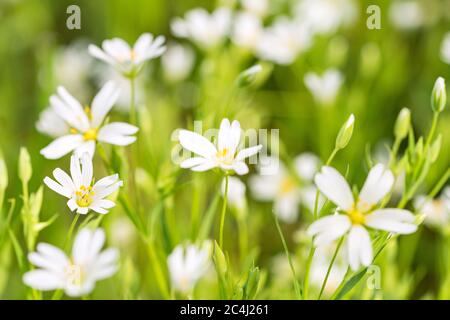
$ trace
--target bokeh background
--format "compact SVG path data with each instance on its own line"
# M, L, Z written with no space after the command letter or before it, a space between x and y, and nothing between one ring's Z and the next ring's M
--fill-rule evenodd
M168 82L160 59L152 60L144 69L139 82L138 100L141 111L141 154L139 158L141 194L150 215L166 185L177 184L177 190L164 201L163 217L157 225L160 252L163 258L179 243L189 238L192 230L191 209L205 213L221 178L212 172L196 175L177 169L170 156L175 143L171 137L176 128L192 128L193 120L203 119L206 126L216 127L223 116L239 119L243 128L279 128L285 159L305 152L313 152L324 161L332 150L337 131L352 112L356 119L354 133L350 144L333 162L343 173L348 169L348 179L360 187L367 174L367 155L382 158L385 144L392 144L394 122L401 108L410 107L415 132L418 136L427 132L431 122L430 92L438 75L450 80L450 66L441 58L441 47L446 33L450 31L450 1L350 1L355 11L354 18L329 32L315 36L310 47L299 54L291 64L283 65L264 61L265 77L257 86L245 89L224 110L224 101L231 95L236 77L260 59L250 54L244 54L229 40L221 51L206 53L188 40L173 37L169 22L195 7L203 7L210 11L219 5L232 5L233 1L155 0L150 1L100 0L93 1L39 0L0 0L0 148L6 160L10 178L6 198L15 198L19 209L21 186L16 174L19 148L26 145L32 160L34 174L29 188L35 191L55 167L67 168L67 159L52 161L44 159L38 152L51 141L35 129L40 113L47 105L50 96L61 83L80 100L88 103L106 79L119 77L101 63L87 56L88 43L100 44L105 38L120 37L132 44L143 32L165 35L169 43L176 41L192 48L195 58L193 69L184 80ZM391 266L391 257L384 257L386 267L382 269L382 288L369 294L360 288L357 298L437 298L448 278L449 242L447 232L424 226L420 232L401 241L390 251L397 266ZM122 253L120 272L112 278L99 283L92 298L160 298L146 249L119 205L101 222L107 231L109 244L118 246ZM247 191L249 206L247 217L250 250L267 278L257 298L293 298L290 277L271 213L271 203L256 202ZM57 213L57 220L40 234L39 240L58 245L64 241L72 216L59 196L46 188L41 216L43 221ZM343 83L331 106L320 106L305 85L304 76L309 72L321 73L330 68L336 68L343 74ZM0 260L0 297L8 299L25 298L27 292L13 253L10 249ZM433 166L420 193L427 193L450 164L450 115L448 111L442 114L437 131L443 134L440 158ZM304 207L295 223L281 223L301 275L305 256L301 231L312 217ZM300 0L270 0L270 12L264 21L267 26L278 16L292 14L291 8ZM226 244L233 257L238 257L238 228L231 218L227 223ZM381 7L381 30L368 30L366 9L371 3ZM81 9L81 30L67 30L67 6L77 4ZM216 298L213 278L200 285L196 297ZM115 109L112 117L127 118L125 98L124 107ZM20 218L13 218L14 229L20 234ZM233 258L237 270L244 267L238 258ZM416 9L397 6L407 2ZM198 207L190 209L194 200Z

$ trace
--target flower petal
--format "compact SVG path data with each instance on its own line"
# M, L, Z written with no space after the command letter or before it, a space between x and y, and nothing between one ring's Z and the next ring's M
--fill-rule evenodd
M97 94L93 100L91 112L92 114L91 126L95 128L101 125L105 117L111 109L114 104L117 100L120 94L120 90L117 86L113 81L108 81Z
M83 143L83 137L78 134L73 135L68 135L58 138L51 143L40 151L43 156L48 159L57 159L69 153L78 147Z
M130 144L136 141L136 137L132 135L138 132L138 128L132 125L126 123L120 122L114 122L106 125L101 128L98 133L97 137L98 141L104 142L116 145L125 146Z
M318 188L324 195L341 208L345 210L351 210L353 206L354 201L352 193L350 188L344 177L335 169L329 166L325 166L321 168L321 172L317 173L315 177L315 182Z
M237 154L236 159L238 161L243 160L256 154L262 149L262 145L258 145L256 146L251 147L244 149L243 149Z
M56 182L52 179L48 177L45 177L43 181L49 188L61 195L65 197L70 198L72 195L74 191L64 187L63 186Z
M417 229L417 225L413 223L415 222L415 217L410 211L402 209L380 209L373 212L366 216L365 223L368 226L372 228L396 233L403 234L407 234L414 233Z
M82 185L86 186L86 187L91 185L92 180L93 176L93 165L92 160L88 153L84 153L81 158L81 162L82 170L81 169L82 174L81 179Z
M35 289L45 291L58 289L64 287L64 282L62 278L55 274L51 272L43 270L33 270L25 273L23 277L23 281L26 285L31 287Z
M372 247L370 238L369 234L365 228L361 226L353 226L350 231L348 236L347 243L348 257L350 266L354 272L359 269L360 265L367 266L371 263L373 258Z
M236 174L240 175L244 175L248 173L249 171L249 169L247 165L243 161L233 162L232 168L235 172Z
M394 176L389 169L385 168L383 164L376 164L370 171L362 189L359 195L358 206L362 209L370 207L378 203L391 189L394 183Z
M191 131L185 130L180 130L179 135L179 141L183 148L196 154L205 157L203 158L211 159L213 155L217 153L215 146L206 138L199 134Z
M314 243L316 247L330 243L335 240L342 236L349 230L351 226L351 222L347 215L332 215L321 218L310 225L307 231L308 235L315 236Z

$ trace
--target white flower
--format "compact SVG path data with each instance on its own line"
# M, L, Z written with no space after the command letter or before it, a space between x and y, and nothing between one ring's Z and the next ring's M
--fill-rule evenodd
M231 39L235 45L253 51L257 49L263 35L264 31L261 21L259 17L251 13L247 12L239 12L234 19L232 32Z
M263 17L267 15L269 7L269 1L267 0L242 0L242 6L245 10L246 11L256 15L260 17Z
M162 57L161 60L163 68L164 76L170 81L174 82L181 81L188 77L192 70L194 65L195 56L193 50L186 46L178 44L170 44L167 51Z
M444 37L443 41L442 41L440 53L442 61L448 64L450 64L450 32L448 32Z
M71 177L62 170L58 168L53 171L53 175L56 181L48 177L44 177L44 183L52 190L69 199L67 204L71 211L75 211L80 214L87 214L90 209L98 213L107 214L109 209L115 206L114 202L104 198L115 192L119 187L123 185L123 182L119 180L118 174L110 175L99 180L93 184L93 169L92 160L86 152L81 159L81 169L80 166L80 159L73 154L71 158L70 169Z
M306 50L310 46L311 40L311 34L302 23L290 20L285 17L280 17L269 27L264 32L258 47L258 56L263 59L266 59L275 63L283 65L287 65L292 63L297 58L298 54Z
M94 288L96 282L103 279L110 277L117 271L118 250L111 248L104 251L101 251L105 241L105 235L102 229L91 230L87 229L83 229L77 235L72 250L72 255L69 259L63 251L58 248L46 243L39 243L37 246L37 252L33 252L28 255L29 261L38 268L24 274L23 279L25 284L35 289L45 291L61 289L69 296L73 297L82 296L90 293Z
M230 9L224 7L216 9L211 15L204 8L196 8L189 11L185 14L185 19L175 18L171 23L171 29L174 35L178 37L190 39L202 48L207 50L213 48L215 48L222 43L228 35L231 22L231 13Z
M55 111L52 107L48 107L40 113L38 122L36 124L36 129L40 132L49 136L55 138L65 135L69 132L70 128L67 124Z
M228 191L227 196L229 204L237 209L242 210L246 205L246 199L245 195L246 191L246 187L244 183L238 178L230 176L228 183ZM222 182L221 189L222 196L225 194L226 182L224 177Z
M194 287L197 282L207 271L210 265L210 252L211 250L210 243L207 241L201 246L190 244L186 246L178 245L167 258L168 267L172 284L175 289L184 293L189 293Z
M424 223L431 227L442 228L447 226L450 221L450 187L446 187L442 192L440 197L434 199L430 199L425 196L418 196L414 202L414 206L420 213L425 215Z
M315 188L311 189L308 185L313 175L317 172L317 168L319 161L315 156L309 153L306 153L299 156L294 160L294 164L297 174L305 185L301 187L300 183L290 174L284 166L271 157L260 159L261 166L259 175L252 176L249 181L253 196L257 199L263 201L274 201L274 213L283 221L287 223L292 223L296 221L299 212L298 207L303 199L307 207L312 211L314 208L315 196ZM313 199L311 203L311 191L314 193ZM269 174L263 174L263 172L269 172Z
M397 28L401 30L411 30L416 29L420 27L424 24L424 10L421 6L417 1L396 1L392 3L389 9L389 17L392 24Z
M303 1L299 1L295 9L295 18L303 23L315 34L328 34L336 32L340 26L351 24L357 17L358 11L353 0L303 0Z
M409 234L416 231L415 216L408 210L394 208L376 209L375 205L381 201L392 188L394 181L394 177L391 171L387 169L381 164L377 164L370 171L362 189L356 201L346 180L336 169L325 165L315 178L315 182L319 190L330 200L337 205L344 214L337 214L324 217L313 223L308 229L308 234L314 237L314 246L320 246L325 245L347 234L347 253L349 265L353 270L357 270L361 265L367 266L372 262L373 256L371 241L367 227L399 234Z
M220 126L216 146L206 138L199 134L191 131L183 130L179 131L179 141L183 148L196 154L197 156L183 161L180 165L183 168L188 168L194 171L205 171L217 167L225 171L233 171L239 175L243 175L248 173L249 169L244 160L258 153L261 149L263 145L259 145L239 150L238 149L241 139L241 130L239 122L235 120L231 125L229 119L223 119Z
M80 157L86 151L92 157L94 154L97 141L111 144L124 146L132 143L137 139L133 136L138 130L138 128L129 124L121 122L115 122L103 125L103 123L108 113L118 98L119 92L115 84L108 81L92 101L92 107L83 107L65 88L59 87L56 95L51 96L50 101L53 110L57 117L50 116L45 119L50 121L48 125L44 125L40 120L39 128L45 128L62 123L57 118L63 119L66 125L61 126L61 130L70 127L70 130L56 139L46 147L42 149L40 153L48 159L57 159L73 151Z
M327 69L321 77L315 73L310 72L305 75L304 80L306 86L309 90L317 102L324 105L328 105L334 102L338 93L343 82L343 77L340 71L333 69Z
M127 76L135 76L136 74L141 68L145 61L156 58L162 55L166 49L164 45L165 40L164 36L159 36L155 38L151 33L144 33L138 38L133 47L123 40L119 38L115 38L102 41L102 49L92 44L88 46L89 53L94 57L104 61L114 67L120 72Z

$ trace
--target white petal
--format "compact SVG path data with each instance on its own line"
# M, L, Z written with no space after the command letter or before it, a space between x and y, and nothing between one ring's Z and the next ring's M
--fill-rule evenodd
M82 184L82 174L80 166L80 160L78 156L74 155L71 156L70 168L71 176L73 181L76 188L77 189L79 189Z
M368 233L363 226L353 226L350 231L348 236L347 243L348 256L350 267L355 271L359 269L360 265L367 266L371 263L373 258L372 251L372 247L370 237Z
M113 122L102 127L99 131L97 137L98 141L104 142L116 145L125 146L130 144L136 141L136 136L131 136L138 131L138 128L129 124L120 122Z
M75 128L80 129L83 131L89 128L89 121L87 116L82 106L79 101L74 98L63 86L57 87L57 92L62 101L70 110L75 117L74 121L75 120L79 125Z
M298 216L298 209L299 203L297 197L290 196L286 196L275 200L274 205L274 211L279 219L286 223L294 223Z
M244 175L248 173L249 171L249 169L247 165L242 161L237 161L239 162L234 162L232 167L236 174L240 175Z
M91 123L92 127L99 127L102 123L105 117L111 109L114 104L117 100L119 96L120 90L113 81L108 81L102 88L98 93L93 100L91 108L92 116Z
M50 178L49 177L45 177L43 181L49 188L61 195L65 197L69 198L72 196L73 190L68 189L59 184Z
M307 231L308 235L312 236L316 236L314 240L314 245L317 246L328 244L342 236L349 230L351 226L351 222L347 215L332 215L321 218L310 225Z
M394 183L394 177L392 173L389 169L385 168L383 164L376 164L370 171L362 189L359 195L358 205L363 207L361 209L370 207L378 203L391 189Z
M185 161L181 162L180 167L183 168L191 168L196 166L205 164L206 162L210 162L209 160L201 157L195 157L184 160Z
M294 159L294 165L298 175L304 181L311 181L318 170L320 161L318 157L311 153L303 153Z
M95 45L91 44L88 46L88 50L90 54L94 57L104 61L112 65L114 65L116 64L115 60L108 55L98 47Z
M88 155L89 153L90 158L93 158L95 152L96 142L93 140L87 140L89 141L84 141L80 146L75 149L74 154L75 155L79 158L81 158L83 154L87 153Z
M78 208L78 204L76 202L75 198L72 198L67 201L67 205L72 212L76 210Z
M350 188L344 177L335 169L328 166L324 166L321 170L315 177L315 183L318 188L324 195L341 208L345 210L351 210L353 206L354 201L352 193Z
M50 259L61 265L63 265L67 263L68 259L65 253L60 249L52 245L45 243L39 243L37 246L37 252L49 259Z
M250 147L242 150L237 154L236 159L237 161L242 160L243 160L256 154L262 149L262 145L258 145L256 146Z
M73 135L68 135L58 138L51 143L46 147L41 150L40 152L45 158L50 159L57 159L69 153L82 144L84 138L80 135L77 134Z
M268 201L273 200L277 196L282 178L277 174L275 175L265 175L263 176L259 175L255 175L250 177L249 182L250 188L254 197L259 200Z
M179 135L179 140L182 147L196 154L204 157L209 159L217 153L215 146L206 138L197 133L190 131L184 130L180 130Z
M231 125L228 119L223 119L221 123L218 135L218 150L228 149L229 152L234 155L239 144L241 136L241 130L240 125L238 121L234 120Z
M209 170L213 168L217 167L217 165L215 162L208 160L203 163L198 165L191 168L190 169L194 171L201 172Z
M86 186L86 187L91 185L91 183L93 175L93 165L92 160L88 153L84 153L81 158L82 173L81 182L82 180L82 185Z
M23 282L27 285L35 289L45 291L58 289L63 287L64 283L61 278L54 274L48 271L40 270L34 270L28 272L24 274L23 278Z
M149 48L151 44L153 39L153 35L150 33L144 33L139 37L135 43L133 48L135 53L138 55L143 55L148 48Z
M403 234L409 234L415 232L417 229L417 225L413 223L415 222L415 217L410 211L401 209L380 209L373 212L366 216L365 223L368 226L372 228L396 233Z
M59 168L56 168L53 172L53 176L62 187L68 190L75 191L75 186L72 180L68 174Z
M114 174L109 176L108 176L101 179L97 181L94 185L94 189L102 187L106 187L111 185L115 183L119 180L119 176L118 174Z
M115 183L105 187L94 185L93 189L94 195L94 200L98 200L102 198L106 197L113 193L120 187L124 184L123 183L122 181L119 181Z

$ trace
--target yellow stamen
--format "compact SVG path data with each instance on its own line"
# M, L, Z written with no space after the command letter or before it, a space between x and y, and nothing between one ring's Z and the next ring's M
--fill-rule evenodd
M86 105L84 108L84 111L89 119L90 120L92 120L92 112L90 106Z
M76 134L79 132L74 128L70 128L70 130L69 130L71 134Z
M364 224L365 220L365 218L364 214L360 211L356 209L352 209L352 210L348 212L349 217L353 225L359 225Z
M75 192L76 198L76 202L79 207L87 207L92 203L93 199L94 193L91 186L87 186L81 185L78 191Z
M97 136L98 130L97 128L92 128L88 130L83 134L83 137L85 141L92 140L96 140Z
M296 188L296 182L292 179L288 177L288 178L283 179L280 186L280 193L282 194L286 194L292 191Z
M136 57L136 54L134 49L131 49L130 54L131 61L134 61Z

